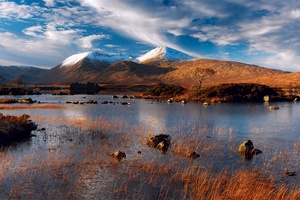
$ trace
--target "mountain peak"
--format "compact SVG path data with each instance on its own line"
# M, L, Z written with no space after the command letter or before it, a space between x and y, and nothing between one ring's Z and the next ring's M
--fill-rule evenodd
M186 54L171 48L164 46L160 46L153 49L151 50L147 53L135 59L140 63L152 61L167 60L175 61L190 60L194 58Z
M61 64L61 67L65 67L69 66L74 65L79 62L86 58L86 57L90 55L90 52L86 52L82 53L76 54L70 56L64 60Z
M60 67L65 67L72 66L82 61L83 60L87 59L92 62L95 63L97 63L102 62L111 64L118 61L125 60L132 60L132 57L127 54L116 53L106 54L103 53L99 51L92 51L90 52L86 52L72 55L65 59L60 65Z

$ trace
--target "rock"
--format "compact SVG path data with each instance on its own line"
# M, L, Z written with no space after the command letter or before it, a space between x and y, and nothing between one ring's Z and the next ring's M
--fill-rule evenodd
M292 101L294 102L298 102L298 97L297 97Z
M122 159L126 158L126 154L125 153L120 151L116 151L115 153L111 154L112 157L117 159L119 161Z
M108 101L104 101L100 104L108 104Z
M163 153L164 153L169 149L171 142L170 144L171 136L168 134L158 134L160 135L156 135L151 137L147 140L147 145L151 147L158 148Z
M278 110L280 108L277 106L269 106L268 109L271 110Z
M130 105L130 102L122 102L121 105Z
M211 105L207 102L204 102L203 105L206 106Z
M94 100L89 100L85 103L90 104L97 104L98 102Z
M167 141L166 140L159 142L159 143L156 147L163 153L164 153L168 150L170 143Z
M23 99L22 98L21 103L34 103L34 101L30 98L26 98L28 99Z
M269 95L267 95L263 97L264 101L265 102L269 102L270 100L270 99Z
M296 172L286 171L285 174L289 176L296 176L298 174Z
M136 153L140 154L143 152L139 151Z
M254 148L253 144L251 140L246 140L238 147L237 151L241 154L241 156L247 159L250 159L254 156L252 155L256 155L262 153L262 151Z
M258 149L252 149L251 152L252 155L257 155L261 153L262 153L262 151Z
M172 97L171 99L169 99L168 98L167 103L172 103L173 101Z
M194 151L195 152L189 153L186 154L186 155L188 158L195 159L200 157L200 155Z
M112 96L113 99L117 99L119 97L115 95Z

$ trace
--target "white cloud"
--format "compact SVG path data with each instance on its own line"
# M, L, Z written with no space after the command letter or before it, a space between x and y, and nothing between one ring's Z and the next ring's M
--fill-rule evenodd
M55 4L54 0L42 0L44 1L46 6L53 7Z
M89 49L93 48L93 46L92 42L95 40L109 39L109 36L107 35L88 35L90 36L83 37L79 39L79 43L81 47L82 48Z
M42 26L31 26L33 27L29 27L24 30L23 31L24 34L32 36L37 36L43 32L43 30Z
M0 18L7 18L20 19L18 18L26 19L30 18L34 15L32 13L36 12L35 11L33 7L25 5L19 5L13 2L0 2Z
M11 43L38 54L42 52L55 53L62 56L66 52L77 51L94 48L93 41L97 40L108 39L107 35L95 32L89 33L89 28L102 28L112 30L141 42L155 46L164 45L198 56L197 52L191 53L176 44L176 39L181 36L185 37L190 36L198 39L203 42L210 42L218 46L247 44L250 52L261 51L268 55L275 55L259 61L261 65L277 67L286 66L285 63L297 70L297 64L300 59L300 41L298 35L300 28L299 20L300 16L300 1L294 0L285 1L279 0L270 1L262 0L253 1L241 0L226 0L218 2L209 0L196 1L192 0L179 0L169 1L168 6L163 6L164 0L151 0L147 1L131 0L103 0L99 1L89 0L78 0L82 6L75 6L72 1L50 0L44 0L46 7L42 7L24 4L20 5L15 3L0 0L0 18L7 19L7 24L14 20L25 21L29 19L36 22L23 30L24 34L32 40L21 38L20 34L10 35L9 31L2 29L0 45L8 52L20 52L21 50L5 44ZM52 7L58 5L64 2L65 6ZM172 40L168 37L172 33ZM114 48L108 44L106 47ZM13 42L18 40L18 45ZM253 59L253 63L258 62Z

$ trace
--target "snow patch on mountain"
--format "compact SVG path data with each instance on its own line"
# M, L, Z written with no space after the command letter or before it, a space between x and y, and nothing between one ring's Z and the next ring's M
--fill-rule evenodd
M149 60L154 60L152 59L158 60L162 60L162 59L174 61L190 60L194 58L190 56L181 52L168 47L162 46L161 46L154 49L153 49L147 53L137 58L136 57L136 61L140 63Z
M116 53L112 54L104 54L100 52L94 51L95 52L91 52L87 58L88 58L92 61L99 61L106 62L111 64L115 62L129 60L133 60L133 58L127 54Z
M60 67L65 67L74 65L79 62L85 59L89 59L90 61L95 63L102 62L110 63L111 64L118 61L127 60L133 60L133 58L127 54L104 54L98 51L94 51L90 52L86 52L77 54L75 54L67 58L61 63Z
M91 52L85 52L83 53L75 54L67 58L61 63L61 67L64 67L68 66L73 65L81 61L87 57L90 53Z

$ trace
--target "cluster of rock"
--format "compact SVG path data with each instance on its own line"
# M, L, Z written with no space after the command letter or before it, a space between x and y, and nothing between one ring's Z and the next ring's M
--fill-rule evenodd
M150 137L147 141L146 144L150 147L159 149L164 155L169 149L171 144L171 136L168 134L158 134L160 135L155 135ZM262 151L258 149L254 148L253 144L251 140L246 140L239 146L237 150L242 157L246 159L250 159L255 155L262 153ZM116 151L116 152L110 155L111 156L119 161L120 161L125 158L126 158L126 154L124 152L120 151ZM186 153L185 156L191 159L195 159L201 157L199 156L201 155L194 151L192 152ZM141 154L140 150L139 152L138 150L138 154Z
M72 101L66 101L67 104L82 104L80 105L85 104L98 104L98 102L94 100L89 100L86 102Z
M66 104L81 104L79 105L88 104L98 104L98 102L94 100L88 100L87 102L81 101L66 101ZM131 103L129 102L118 102L108 101L104 101L100 103L103 104L111 104L116 105L114 104L127 105L131 105Z

